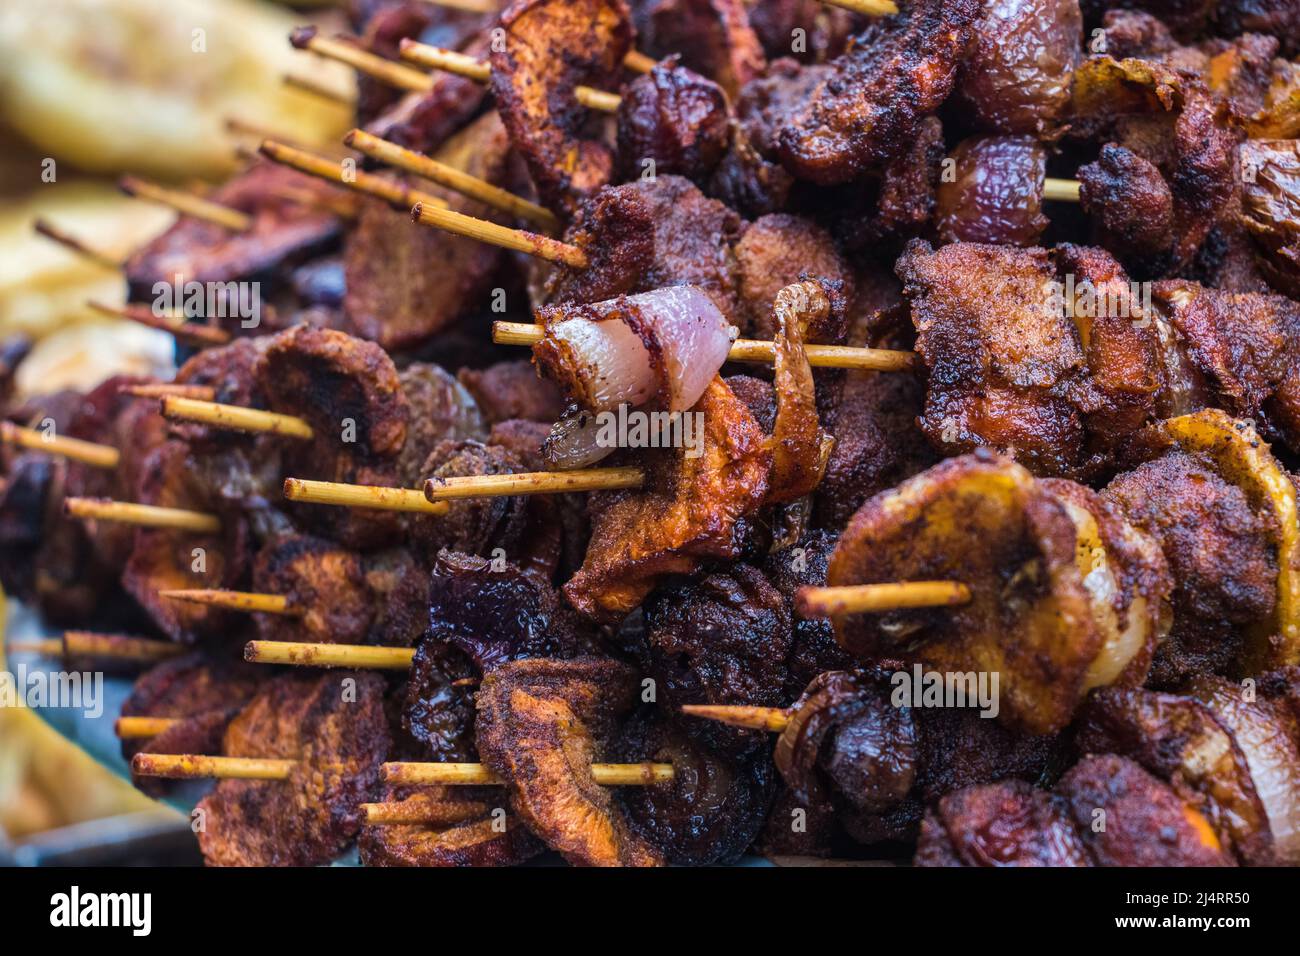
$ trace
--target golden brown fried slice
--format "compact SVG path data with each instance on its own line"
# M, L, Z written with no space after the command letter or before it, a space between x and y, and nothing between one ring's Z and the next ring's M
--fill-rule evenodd
M384 709L385 681L374 672L336 671L317 676L298 674L284 675L265 685L226 730L225 755L297 760L287 780L263 781L225 779L197 805L202 823L198 841L209 866L308 866L329 863L352 841L361 826L360 806L376 789L380 766L387 757L392 744Z
M943 462L866 503L851 520L830 561L827 581L831 586L924 580L962 581L971 589L970 603L955 607L845 616L835 620L837 640L854 655L869 661L902 661L936 671L998 674L1001 720L1032 733L1050 733L1069 720L1087 684L1090 670L1105 644L1076 560L1077 532L1067 509L1018 465L984 451Z
M591 539L583 566L563 588L567 599L582 613L597 620L619 621L636 608L663 575L693 571L703 559L733 559L740 553L738 537L744 519L756 513L766 499L773 455L755 417L718 376L691 411L702 415L702 452L693 458L687 447L651 451L641 458L647 471L645 489L603 493L593 497Z
M645 866L662 864L660 853L631 830L610 791L592 781L590 765L602 759L604 748L622 718L636 705L637 677L629 667L610 659L589 657L562 661L536 658L510 662L485 675L478 695L477 744L481 759L506 782L513 807L538 837L573 864L597 866Z
M385 801L400 803L403 808L419 815L425 823L364 826L359 841L362 863L367 866L436 867L510 866L525 862L545 849L515 815L506 814L501 805L501 789L446 787L422 787L411 792L406 788L385 793Z
M603 141L586 133L590 110L577 102L574 91L578 84L609 91L616 87L624 57L632 45L632 29L628 11L622 0L523 0L510 7L500 19L505 32L503 46L494 42L490 56L492 92L514 148L524 158L543 203L561 215L571 216L580 200L609 181L613 160L612 152Z
M375 611L375 597L367 585L360 555L320 538L291 533L266 543L254 559L252 574L252 591L286 596L292 606L305 612L299 617L266 614L254 616L260 637L267 640L354 644L365 643Z
M772 310L776 321L775 362L776 419L770 445L772 452L772 468L767 502L774 503L792 501L811 493L821 482L835 441L819 424L813 373L804 349L804 337L808 330L825 324L831 312L830 298L817 282L807 281L788 286L776 294Z

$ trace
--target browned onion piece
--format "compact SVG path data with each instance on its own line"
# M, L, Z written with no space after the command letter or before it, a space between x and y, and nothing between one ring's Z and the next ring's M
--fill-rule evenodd
M1272 702L1261 698L1245 700L1243 687L1220 678L1207 677L1196 680L1190 689L1191 696L1202 701L1229 731L1246 760L1255 791L1263 805L1273 837L1273 847L1277 863L1288 865L1300 864L1300 751L1297 747L1295 725L1289 713Z

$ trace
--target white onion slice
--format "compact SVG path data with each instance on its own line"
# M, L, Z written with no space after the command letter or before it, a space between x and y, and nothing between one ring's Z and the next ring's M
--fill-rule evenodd
M574 308L575 316L547 322L546 339L536 347L540 364L576 402L591 411L612 411L624 403L636 408L659 398L665 411L682 411L694 406L727 358L731 340L729 325L707 294L693 286L676 286Z
M543 446L543 456L547 463L558 470L566 470L589 467L601 461L615 450L615 445L599 445L598 439L600 430L597 414L585 410L567 415L555 423Z

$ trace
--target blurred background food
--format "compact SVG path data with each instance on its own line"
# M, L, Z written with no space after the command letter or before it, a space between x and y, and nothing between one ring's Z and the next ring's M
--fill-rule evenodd
M88 299L121 304L126 289L117 272L90 263L34 232L39 217L118 259L171 224L173 212L118 192L117 176L131 172L193 188L198 181L218 182L237 166L236 146L256 146L256 137L230 132L229 120L305 144L335 143L350 123L347 109L285 86L282 77L290 72L346 93L354 87L351 71L291 48L286 37L293 26L313 22L328 30L343 30L343 17L326 2L319 9L249 0L0 0L0 341L20 333L36 343L16 382L21 395L73 386L86 390L116 372L166 372L172 361L171 337L133 324L102 320L85 307ZM0 844L81 821L143 810L152 804L25 710L0 707Z

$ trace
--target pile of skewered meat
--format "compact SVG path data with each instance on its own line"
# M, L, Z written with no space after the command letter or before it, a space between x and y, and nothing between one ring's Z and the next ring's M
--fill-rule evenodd
M295 32L295 46L357 67L362 83L344 159L268 139L242 173L204 196L123 265L130 317L174 332L179 366L172 382L112 379L83 394L10 395L22 342L0 348L0 581L67 634L47 650L79 664L140 672L116 727L139 787L163 795L174 778L217 778L194 812L203 856L213 865L322 865L355 848L368 866L510 865L554 853L578 865L718 864L746 856L876 858L930 865L1300 865L1300 156L1300 14L1294 4L935 0L824 6L812 0L522 0L489 15L404 0L353 0L354 38ZM205 307L160 315L156 289L177 280L209 289Z

